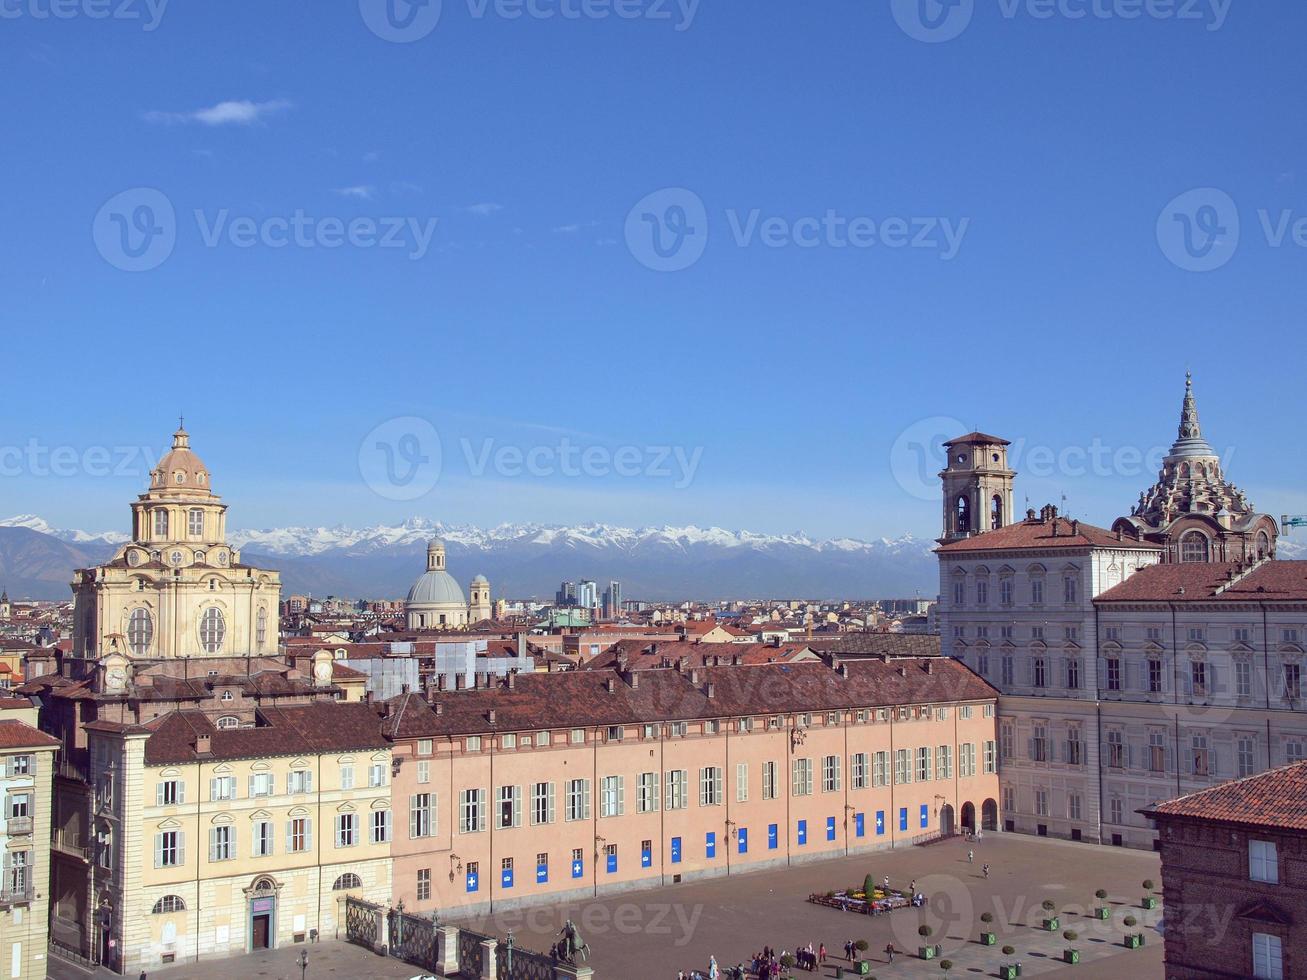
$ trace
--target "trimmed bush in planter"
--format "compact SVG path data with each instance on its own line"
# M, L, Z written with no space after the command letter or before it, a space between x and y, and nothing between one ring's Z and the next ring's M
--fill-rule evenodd
M987 946L992 946L996 944L996 934L989 930L988 926L993 920L993 913L985 912L980 916L982 923L985 924L980 934L980 944Z
M1043 928L1047 931L1054 932L1060 927L1059 917L1054 912L1056 907L1054 902L1050 900L1046 900L1042 903L1042 907L1047 914L1043 921Z
M1158 906L1158 899L1151 894L1156 884L1151 879L1147 879L1142 882L1145 893L1142 902L1143 909L1156 909Z
M1137 919L1132 915L1126 915L1123 920L1123 924L1127 927L1134 927L1137 923Z
M1072 964L1078 964L1080 959L1079 950L1073 947L1070 947L1064 950L1063 958L1065 963ZM1078 937L1078 933L1073 930L1065 930L1062 936L1069 942L1074 942Z
M1009 945L1004 945L1001 950L1003 954L1009 956L1014 954L1015 950L1013 946Z
M1124 938L1124 944L1126 948L1135 949L1142 947L1144 944L1144 937L1142 933L1136 934L1127 934Z
M931 945L924 945L919 948L919 957L924 960L929 960L934 958L935 954L935 947ZM928 939L932 933L931 927L923 924L918 929L918 935L924 939Z
M1016 967L1011 965L1001 965L999 968L999 975L1002 980L1016 980L1017 976Z
M865 953L869 947L869 942L865 939L860 939L855 942L855 948L861 953Z
M1099 904L1094 910L1095 917L1100 920L1108 920L1111 916L1111 910L1106 901L1108 894L1105 890L1100 888L1095 893L1095 897L1099 900Z

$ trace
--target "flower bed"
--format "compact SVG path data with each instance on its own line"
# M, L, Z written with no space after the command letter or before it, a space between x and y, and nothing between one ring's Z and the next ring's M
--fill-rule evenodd
M839 891L826 894L813 893L809 895L807 900L811 903L850 912L873 915L910 907L912 901L900 891L891 889L888 893L878 887L873 892L869 901L866 892L860 890L854 891Z

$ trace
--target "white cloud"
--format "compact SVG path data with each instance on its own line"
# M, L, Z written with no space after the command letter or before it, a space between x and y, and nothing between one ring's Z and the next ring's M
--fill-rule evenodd
M471 205L461 209L465 212L480 216L488 216L497 212L503 210L503 205L491 202L483 202Z
M209 107L183 112L148 111L143 115L147 122L169 124L185 124L195 122L210 126L229 125L250 125L260 121L266 116L288 109L293 105L287 100L273 100L261 102L254 102L247 100L231 100L221 102Z
M355 185L353 186L343 187L334 189L335 193L341 196L354 198L362 200L372 200L375 194L375 188L370 185Z

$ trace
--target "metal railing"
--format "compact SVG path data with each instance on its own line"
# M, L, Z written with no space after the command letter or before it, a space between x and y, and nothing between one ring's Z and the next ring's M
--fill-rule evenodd
M88 845L80 843L78 835L60 829L56 829L52 832L51 843L52 848L60 852L79 858L84 861L90 861L90 850Z

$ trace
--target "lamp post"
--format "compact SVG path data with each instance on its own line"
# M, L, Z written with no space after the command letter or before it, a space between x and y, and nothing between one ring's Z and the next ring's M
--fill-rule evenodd
M512 962L513 952L515 945L515 940L511 928L507 934L505 946L506 944L507 962L506 964L508 976L512 976Z
M301 972L301 980L305 980L308 961L308 955L307 950L301 950L297 963L298 962Z

